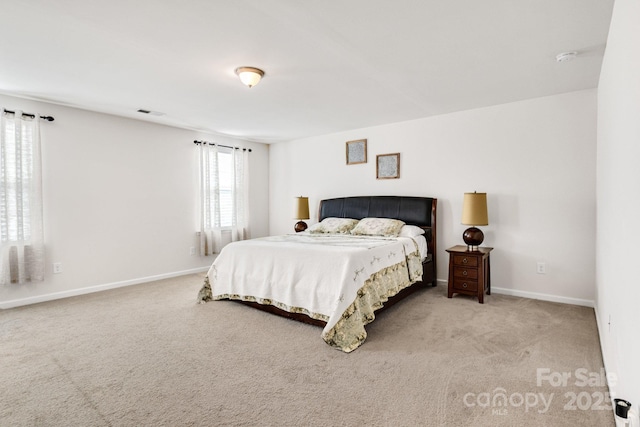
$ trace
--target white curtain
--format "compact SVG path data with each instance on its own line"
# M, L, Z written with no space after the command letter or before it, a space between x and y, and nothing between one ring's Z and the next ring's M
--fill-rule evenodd
M39 117L37 113L34 118L24 116L20 110L14 114L2 113L0 136L0 284L21 283L44 280L44 247L42 209L42 183Z
M199 144L200 194L200 255L210 255L219 252L227 242L250 239L248 199L248 171L248 152L240 148L228 148L203 142Z

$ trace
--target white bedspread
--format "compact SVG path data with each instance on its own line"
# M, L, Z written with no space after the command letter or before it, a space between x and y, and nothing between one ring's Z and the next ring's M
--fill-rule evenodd
M346 351L351 351L359 346L366 336L363 326L373 320L373 310L379 308L382 302L416 281L421 280L422 270L417 243L411 238L404 237L394 238L335 235L320 235L301 233L255 239L237 242L227 245L216 258L207 275L212 299L238 299L273 305L290 312L300 312L327 322L322 334L325 341ZM359 293L368 292L373 287L376 294L372 301L371 314L362 320L362 332L340 332L338 323L359 307L353 308ZM339 341L347 344L335 344L335 334L365 334L358 337L340 336ZM381 276L384 283L371 283Z

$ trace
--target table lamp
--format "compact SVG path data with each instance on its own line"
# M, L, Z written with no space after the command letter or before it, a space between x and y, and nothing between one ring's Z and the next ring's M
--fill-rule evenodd
M307 230L307 224L302 220L306 220L310 219L309 212L309 206L308 197L304 197L300 196L295 198L296 200L295 206L294 219L301 220L296 223L294 228L295 232L301 232Z
M469 225L473 226L464 231L463 235L463 239L467 245L468 250L476 250L484 240L484 235L482 231L475 226L481 225L488 225L488 213L487 208L486 193L465 193L464 196L462 218L461 223L464 225Z

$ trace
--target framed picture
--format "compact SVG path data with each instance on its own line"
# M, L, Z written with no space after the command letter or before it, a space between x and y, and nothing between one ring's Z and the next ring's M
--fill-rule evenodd
M358 140L350 141L346 142L346 165L356 164L367 163L367 139L362 139Z
M376 155L376 179L396 179L400 177L400 153L394 153L390 154Z

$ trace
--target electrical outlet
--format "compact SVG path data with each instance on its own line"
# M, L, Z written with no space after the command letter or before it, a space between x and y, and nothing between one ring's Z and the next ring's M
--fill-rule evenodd
M546 263L544 262L537 262L537 268L536 272L539 274L546 274Z
M62 263L58 262L54 263L53 264L53 273L56 274L62 273Z
M192 255L192 256L196 254L195 247L191 247L190 250L190 255Z

